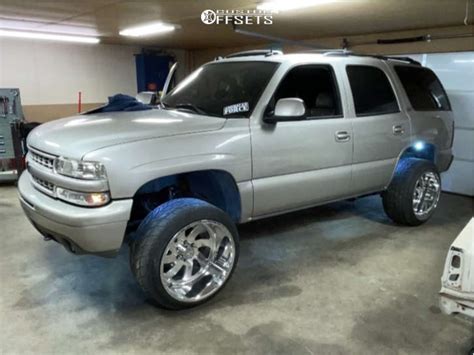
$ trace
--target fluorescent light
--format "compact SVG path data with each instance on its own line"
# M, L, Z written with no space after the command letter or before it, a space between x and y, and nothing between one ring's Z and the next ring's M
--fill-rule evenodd
M164 33L173 31L176 27L173 25L167 24L161 23L156 23L128 28L123 30L118 33L123 36L136 37L148 36L160 33Z
M32 32L13 31L9 30L4 30L0 29L0 37L8 37L21 38L32 39L45 40L60 41L69 42L84 43L95 44L100 42L99 38L81 36L77 36L57 34L48 33Z
M0 28L4 30L21 31L29 31L46 33L68 35L76 36L97 37L100 35L94 25L77 25L57 23L53 24L43 20L32 20L21 17L11 17L7 19L0 16Z
M269 1L266 1L256 7L260 10L273 11L277 12L280 11L284 11L300 9L334 2L338 0L294 0L290 1L286 0L273 0Z
M474 63L474 59L460 59L458 60L454 60L454 63Z

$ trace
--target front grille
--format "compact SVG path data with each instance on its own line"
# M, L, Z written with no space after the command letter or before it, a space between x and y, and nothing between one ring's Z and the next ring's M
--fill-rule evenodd
M51 170L53 169L54 162L54 158L47 156L36 151L34 151L30 150L30 156L31 160L38 164Z
M55 184L39 176L39 170L37 175L34 170L38 170L37 165L52 172L53 171L54 163L55 156L44 153L33 148L29 147L28 158L28 163L32 168L28 168L31 175L31 180L34 187L38 190L50 196L54 197L55 191Z
M56 187L52 183L39 178L35 176L32 176L33 181L40 186L46 189L52 193L54 192L54 187Z

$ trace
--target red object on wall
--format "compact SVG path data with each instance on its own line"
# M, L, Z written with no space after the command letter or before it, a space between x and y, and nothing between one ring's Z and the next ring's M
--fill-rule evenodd
M147 88L150 91L157 91L157 84L155 83L148 83Z
M82 110L81 106L82 102L81 103L82 99L82 92L78 92L78 112L79 114Z

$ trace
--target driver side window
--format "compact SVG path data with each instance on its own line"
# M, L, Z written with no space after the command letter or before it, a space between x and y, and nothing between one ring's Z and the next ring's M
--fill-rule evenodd
M306 65L293 68L286 75L281 82L272 100L273 107L279 99L286 98L299 98L303 100L306 108L306 119L318 119L342 117L342 111L340 99L334 73L331 67L327 65Z

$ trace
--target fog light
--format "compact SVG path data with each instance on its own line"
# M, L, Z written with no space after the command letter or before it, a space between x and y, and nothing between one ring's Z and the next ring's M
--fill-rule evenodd
M77 205L91 207L95 207L102 206L106 204L110 201L110 196L108 192L96 192L90 193L74 191L58 187L56 189L56 196L60 199L67 202Z

